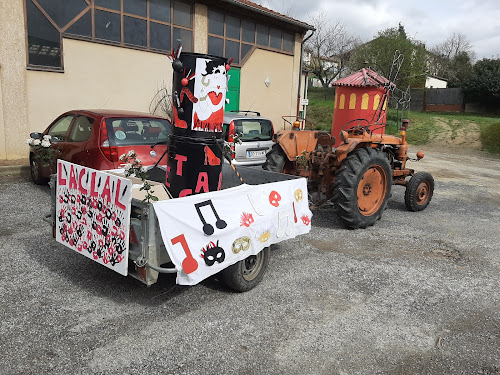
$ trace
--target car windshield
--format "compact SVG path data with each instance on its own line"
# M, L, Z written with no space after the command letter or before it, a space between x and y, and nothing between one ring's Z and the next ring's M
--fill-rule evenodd
M164 141L167 141L171 130L171 125L167 120L146 118L110 118L105 120L108 133L108 138L111 145L116 146L139 145L143 144L146 145L153 144Z
M240 119L234 121L235 129L235 134L242 134L241 139L242 141L263 140L270 140L273 135L273 130L272 125L270 121L265 119Z

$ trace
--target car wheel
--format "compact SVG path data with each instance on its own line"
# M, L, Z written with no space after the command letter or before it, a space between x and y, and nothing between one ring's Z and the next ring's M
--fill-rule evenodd
M36 158L35 159L34 155L30 155L30 169L31 177L33 182L38 185L42 185L47 183L48 179L42 177L40 169L40 165Z

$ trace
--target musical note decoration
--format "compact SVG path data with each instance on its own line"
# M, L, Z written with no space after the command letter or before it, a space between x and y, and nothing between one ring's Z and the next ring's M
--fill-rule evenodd
M198 266L198 262L196 261L192 255L189 247L185 238L184 234L182 234L172 239L171 240L172 244L174 245L178 243L180 243L185 253L186 257L183 261L182 264L183 269L186 274L189 274L197 270Z
M223 229L227 227L227 223L219 217L217 212L215 209L211 199L203 202L197 203L194 205L196 209L198 215L200 219L203 224L203 232L207 235L211 235L214 233L214 229L212 225L207 222L201 212L201 207L209 205L212 209L214 215L217 220L215 224L218 229Z

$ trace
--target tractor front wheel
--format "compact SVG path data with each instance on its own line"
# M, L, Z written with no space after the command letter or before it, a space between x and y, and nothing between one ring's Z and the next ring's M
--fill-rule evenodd
M405 205L409 211L419 211L423 210L427 207L431 200L433 195L434 187L434 181L433 176L426 172L419 172L414 175L410 179L406 188L405 195Z
M365 228L372 225L380 218L387 205L388 198L390 197L392 181L392 174L390 166L386 156L381 151L370 148L359 148L351 153L343 162L336 174L335 180L333 201L337 214L343 223L348 227L354 229L361 228Z

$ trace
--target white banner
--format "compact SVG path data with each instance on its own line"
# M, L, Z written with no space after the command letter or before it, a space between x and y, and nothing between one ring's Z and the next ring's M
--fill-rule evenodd
M56 214L56 241L125 276L128 270L129 229L132 182L128 179L120 177L64 161L58 159L57 168Z
M183 285L193 285L229 266L251 255L255 255L267 246L309 232L312 214L309 210L306 179L301 178L280 182L257 185L243 185L228 189L153 203L159 223L163 240L172 261L178 270L177 283Z

